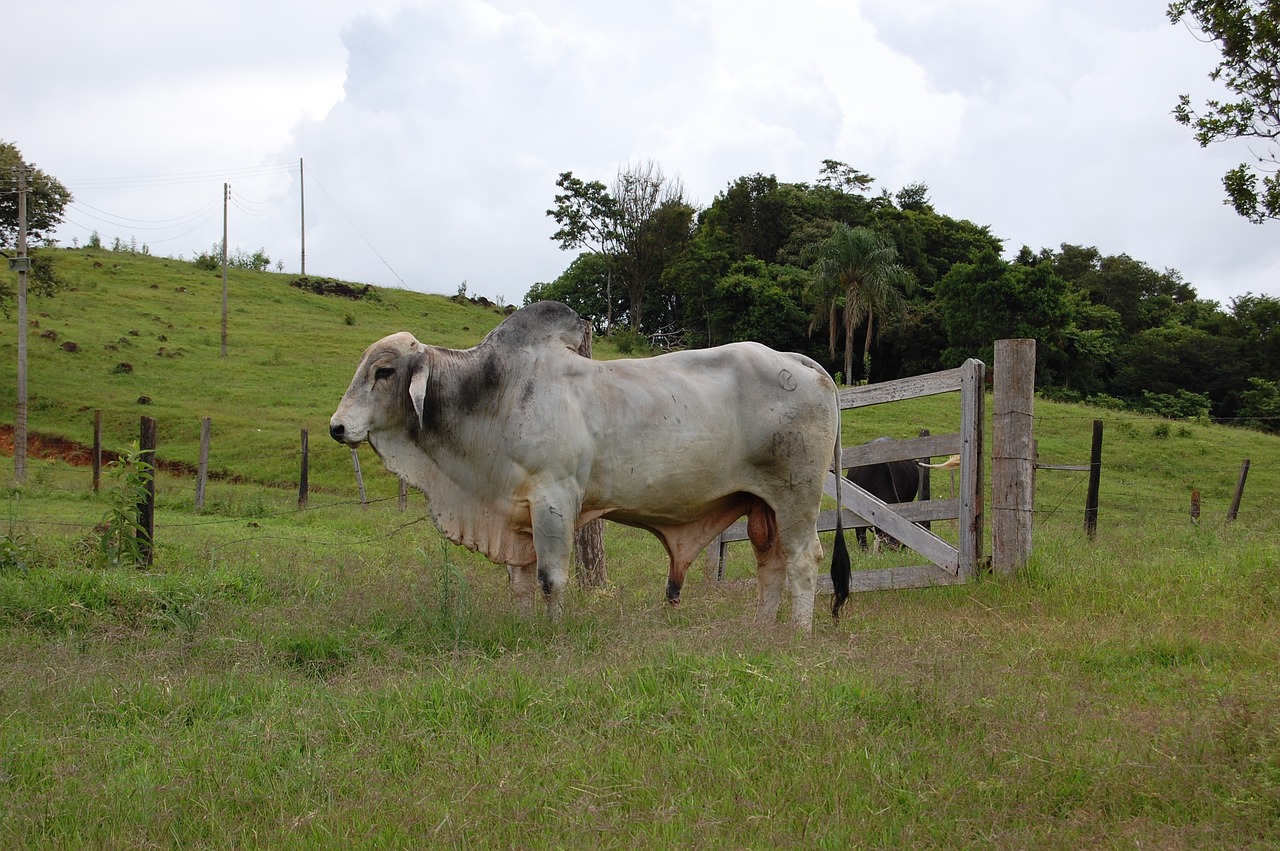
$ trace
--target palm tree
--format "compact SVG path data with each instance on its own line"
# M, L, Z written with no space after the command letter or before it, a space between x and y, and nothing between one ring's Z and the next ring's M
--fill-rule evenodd
M845 335L844 376L847 383L852 373L853 333L861 321L866 324L863 358L864 374L869 378L871 357L870 352L877 319L887 313L905 314L905 302L899 289L906 290L915 284L913 274L898 261L897 249L892 242L868 228L837 223L830 237L805 252L805 259L813 262L809 296L814 299L815 307L809 330L810 334L824 318L829 324L829 352L834 358L838 323L842 322Z

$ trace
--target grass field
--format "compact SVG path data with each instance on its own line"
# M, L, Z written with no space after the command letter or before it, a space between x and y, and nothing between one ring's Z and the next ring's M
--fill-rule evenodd
M200 415L214 417L214 467L230 475L210 483L206 512L195 514L190 477L159 474L154 568L97 567L93 529L110 506L112 479L94 496L86 468L34 457L24 486L6 486L0 548L0 847L228 847L1273 848L1280 839L1280 480L1278 440L1257 433L1037 401L1036 435L1044 462L1085 463L1094 417L1106 425L1099 536L1083 535L1084 476L1043 470L1037 482L1035 552L1022 576L955 587L855 595L840 625L819 617L813 637L755 624L751 559L735 548L725 583L692 576L677 610L664 605L665 557L654 539L619 526L607 526L608 588L571 591L563 624L516 617L502 568L440 541L417 496L400 512L394 479L363 454L371 504L359 506L345 448L321 451L323 428L367 342L400 327L445 345L469 345L501 318L493 311L409 292L383 291L379 302L340 302L295 291L282 276L233 273L231 358L218 359L218 279L176 261L64 252L76 291L41 301L31 313L57 340L32 339L32 430L83 442L90 410L102 409L114 447L134 439L139 412L159 417L162 456L194 462ZM940 397L861 411L845 423L846 441L954 430L959 406ZM297 509L298 429L311 429L313 494L307 510ZM1224 521L1243 458L1253 461L1238 521ZM860 556L859 567L898 563L904 555ZM1202 493L1201 523L1188 519L1191 490ZM13 364L13 330L5 326L0 351ZM0 404L12 411L12 387L2 384Z

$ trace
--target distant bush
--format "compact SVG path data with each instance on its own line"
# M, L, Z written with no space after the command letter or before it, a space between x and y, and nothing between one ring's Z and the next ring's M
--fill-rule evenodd
M255 271L265 271L270 268L272 261L263 248L251 254L241 249L237 249L227 254L227 264L229 268L244 269ZM197 253L191 263L198 269L205 271L218 271L222 265L222 243L214 243L209 251Z
M609 338L615 345L620 353L626 355L636 353L642 353L648 349L648 341L643 335L630 328L617 328L610 333Z
M1085 404L1110 410L1127 410L1130 406L1123 400L1105 393L1100 393L1091 395L1085 399Z
M214 250L207 252L202 252L198 254L193 258L192 263L197 269L204 271L218 271L221 267L221 251L220 246L215 245Z
M368 298L374 290L371 285L352 285L332 278L302 276L291 281L290 286L320 295L334 295L355 300Z
M1211 403L1207 396L1179 388L1172 394L1155 393L1144 390L1141 410L1161 416L1174 419L1208 419Z
M1270 432L1280 432L1280 383L1257 377L1249 378L1250 389L1240 393L1240 415L1243 425Z

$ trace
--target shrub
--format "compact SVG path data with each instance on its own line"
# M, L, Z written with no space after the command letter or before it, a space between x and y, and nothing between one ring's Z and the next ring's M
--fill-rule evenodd
M1211 403L1207 396L1179 388L1173 394L1153 393L1149 391L1143 391L1142 410L1164 417L1178 419L1207 419L1210 411Z
M1239 413L1244 425L1271 432L1280 431L1280 383L1257 377L1249 378L1250 389L1241 392Z
M147 497L147 489L154 474L153 467L144 461L138 445L135 441L129 450L107 466L106 474L115 481L115 487L108 493L110 506L95 530L99 535L94 559L102 566L140 565L143 561L141 537L145 533L137 519L137 507Z
M32 560L33 550L31 546L22 535L11 530L8 534L0 537L0 573L12 570L16 570L22 573L27 573L29 565Z
M615 345L619 353L626 355L637 353L641 353L648 348L647 342L638 331L630 328L617 328L610 332L609 338Z
M204 271L218 271L221 267L221 249L220 245L215 244L209 252L202 252L195 255L192 261L193 266L198 269Z

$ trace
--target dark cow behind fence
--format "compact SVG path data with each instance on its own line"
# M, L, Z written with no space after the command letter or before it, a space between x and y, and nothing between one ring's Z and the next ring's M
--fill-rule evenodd
M919 488L920 472L915 459L905 459L851 468L847 469L847 479L888 504L905 503L915 500ZM900 542L881 530L876 529L877 535L885 546L895 549L901 548ZM854 529L861 549L868 548L867 526L859 526ZM868 443L878 443L894 440L886 435Z

